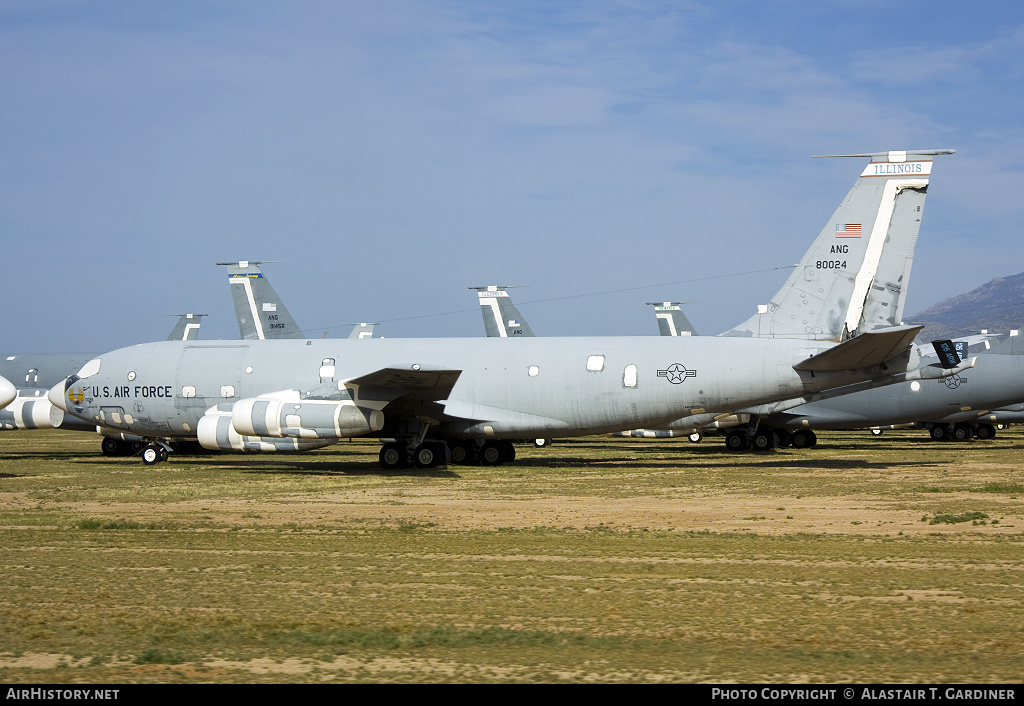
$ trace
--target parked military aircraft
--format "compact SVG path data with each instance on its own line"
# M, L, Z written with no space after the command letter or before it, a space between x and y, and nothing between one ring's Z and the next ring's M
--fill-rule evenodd
M348 338L353 339L361 339L372 338L376 323L364 323L353 324L353 328Z
M258 266L265 263L258 261L217 262L216 265L226 266L235 310L242 340L290 339L302 339L307 338Z
M918 216L933 157L951 150L857 154L872 160L785 286L767 307L725 337L653 337L529 338L511 346L500 339L376 339L352 345L348 340L163 343L142 344L101 355L51 391L50 400L76 416L106 428L125 430L150 439L142 459L149 464L166 458L165 438L194 434L207 449L260 451L299 450L324 446L346 437L370 435L394 439L383 446L379 458L384 468L431 467L446 461L496 464L514 459L513 439L594 434L641 426L658 428L687 414L713 416L774 401L777 410L851 391L904 381L937 379L962 372L973 363L920 367L911 341L923 327L894 325L888 289L871 284L897 267L886 254L895 215L915 206ZM900 194L920 192L922 197L908 203Z
M55 353L44 354L10 355L0 361L0 375L7 377L16 387L16 398L6 407L0 405L0 431L54 428L96 432L96 425L65 413L51 404L47 397L48 390L94 357L97 353ZM166 340L194 340L197 336L203 314L182 314Z
M889 405L872 429L913 428L927 429L932 439L965 441L972 438L989 439L996 437L996 424L1020 421L1020 400L1024 399L1024 342L1017 331L1011 331L1010 336L992 344L986 340L983 344L990 349L979 354L976 369L947 378L944 385L919 387L896 385L892 387L895 394L895 400L875 401ZM840 412L849 419L864 412L864 402L855 407L843 407ZM837 423L838 415L809 404L811 415L820 416L830 415L832 424ZM792 413L802 412L801 408L795 408ZM909 420L916 412L921 415ZM820 428L839 428L834 425Z
M468 288L477 291L482 313L486 337L500 337L519 338L535 336L534 332L513 302L507 291L508 287L495 285L490 286L472 287Z
M681 306L684 302L648 302L648 306L654 306L656 318L661 336L687 336L698 335L693 326L683 312Z

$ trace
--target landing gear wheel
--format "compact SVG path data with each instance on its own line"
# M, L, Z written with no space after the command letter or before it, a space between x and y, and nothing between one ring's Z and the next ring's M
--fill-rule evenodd
M761 452L765 452L773 449L776 445L776 435L774 431L769 430L767 431L760 431L756 433L751 441L751 445L754 451Z
M103 455L109 457L122 455L122 446L120 441L109 437L104 437L101 442L101 450Z
M694 432L688 435L688 441L691 443L698 443L702 441L703 435L699 432Z
M379 454L379 461L381 466L387 470L393 470L403 468L406 464L406 446L395 442L391 442L384 445Z
M552 439L548 438L538 438L533 441L535 447L539 448L543 448L552 445Z
M499 442L486 442L479 452L479 460L483 465L492 466L499 466L504 460L504 455Z
M975 436L980 440L988 440L994 438L996 435L996 430L991 424L979 424L974 431Z
M418 446L414 452L413 459L418 468L434 468L445 463L445 446L443 443L431 442L424 442Z
M797 449L812 448L816 445L817 440L816 435L813 431L805 429L800 429L793 433L792 438L792 446Z
M502 452L502 463L510 463L514 461L516 457L516 451L512 442L508 441L499 441L498 443Z
M745 432L741 431L734 431L727 434L725 441L726 449L733 452L737 452L745 450L750 446Z
M931 428L929 433L931 438L936 441L946 441L950 437L948 429L943 425L936 425Z
M967 441L971 439L973 434L971 429L968 425L962 424L956 424L953 429L952 434L952 438L957 441Z
M142 449L141 456L143 462L147 465L153 465L167 459L166 458L166 451L160 446L156 444L149 444Z
M455 464L466 465L470 465L474 463L475 448L472 442L462 441L453 443L450 447L451 462Z

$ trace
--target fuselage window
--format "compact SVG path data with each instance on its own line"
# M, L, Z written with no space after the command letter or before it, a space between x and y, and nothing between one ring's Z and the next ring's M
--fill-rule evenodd
M228 386L221 386L221 396L224 398L231 398L235 396L235 390L234 386L226 385Z
M534 377L539 375L539 366L535 365L531 365L528 369L529 376Z
M624 386L630 388L635 388L637 385L637 366L633 364L625 366L623 381Z
M603 371L605 360L605 356L601 355L593 355L588 357L587 364L587 371Z

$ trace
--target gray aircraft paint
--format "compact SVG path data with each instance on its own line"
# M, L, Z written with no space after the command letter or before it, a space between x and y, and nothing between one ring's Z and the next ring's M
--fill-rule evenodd
M16 387L16 398L9 404L0 408L0 431L56 428L96 432L96 425L65 414L62 409L55 408L47 398L47 391L60 381L77 371L87 362L95 357L96 353L11 354L0 361L0 375L10 380ZM197 336L202 315L182 314L168 336L167 341L194 340Z
M681 306L682 302L648 302L647 305L655 307L655 314L661 336L693 336L698 335L694 327L682 311Z
M797 301L804 335L706 337L530 338L511 346L498 336L481 339L373 339L353 345L350 340L151 343L113 351L87 363L79 373L51 391L50 400L86 420L152 438L197 434L207 448L224 448L215 434L227 418L239 440L296 439L310 443L371 434L406 439L510 439L584 435L638 427L659 428L687 414L716 415L779 400L796 400L793 404L854 386L858 388L957 374L971 363L953 369L917 368L918 356L910 343L921 327L883 327L838 343L847 331L846 321L861 320L863 305L832 301L836 280L858 276L869 242L846 248L848 266L819 268L810 285L826 293L812 311ZM790 316L789 300L782 291L773 301L783 301L756 319L761 332L793 329L773 318ZM839 208L848 223L868 221L864 212L845 208ZM824 231L804 260L821 257ZM884 252L870 256L869 268L877 272ZM323 371L329 360L333 379L325 383ZM873 154L872 165L890 166ZM869 244L885 243L884 233ZM201 425L212 434L204 441Z
M477 292L485 329L485 334L489 337L516 338L531 337L535 336L534 332L513 302L507 291L508 287L492 285L479 287L469 287Z
M256 261L218 262L217 265L226 266L241 340L300 339L307 338L295 321L259 267L263 263Z

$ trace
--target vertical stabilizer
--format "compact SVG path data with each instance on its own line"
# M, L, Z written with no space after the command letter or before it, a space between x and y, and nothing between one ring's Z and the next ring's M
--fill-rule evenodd
M166 340L170 341L181 340L197 340L202 318L205 314L183 314L168 336Z
M487 337L534 337L534 333L512 301L505 286L469 287L477 291Z
M354 325L352 330L347 338L354 339L359 339L372 338L373 332L376 325L375 323L359 323Z
M300 339L307 338L292 317L258 266L264 263L253 261L237 261L216 263L227 267L233 302L239 326L241 338L245 340L288 339Z
M655 307L655 314L661 336L691 336L698 335L691 323L682 311L681 306L684 302L648 302L647 304Z
M914 251L934 155L952 154L954 150L916 150L833 156L871 158L870 162L780 291L751 318L723 335L839 341L861 332L900 324Z

